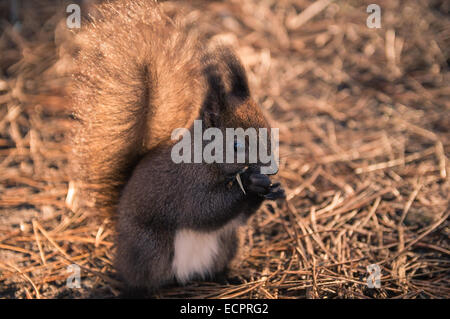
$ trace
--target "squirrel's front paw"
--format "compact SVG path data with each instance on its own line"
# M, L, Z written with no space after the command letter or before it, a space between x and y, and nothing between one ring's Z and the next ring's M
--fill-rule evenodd
M275 183L272 183L267 175L255 173L249 176L247 183L247 187L248 191L270 200L274 200L280 198L285 198L285 191L281 186L279 182Z

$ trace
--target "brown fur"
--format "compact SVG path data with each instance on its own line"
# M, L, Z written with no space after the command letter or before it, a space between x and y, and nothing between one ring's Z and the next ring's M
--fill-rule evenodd
M175 142L170 139L173 130L180 127L193 128L194 119L202 119L205 130L209 127L226 128L268 128L268 124L255 102L251 99L245 71L233 52L228 48L216 45L205 50L196 37L184 32L160 11L152 0L127 1L122 0L100 7L93 21L78 36L80 50L76 59L72 99L78 124L74 140L74 176L83 191L81 195L94 200L94 207L110 209L118 204L118 231L116 267L132 292L138 289L153 290L174 280L175 276L171 266L174 254L174 239L179 229L187 229L199 232L215 232L236 219L244 221L259 208L264 199L275 199L285 196L279 184L272 184L268 176L260 174L260 164L175 164L171 159L171 148ZM236 252L238 244L235 230L221 234L219 252L210 271L212 275L224 271ZM241 191L234 178L246 165L250 167L241 175L247 194Z
M184 33L178 26L161 12L154 1L118 1L99 6L94 19L90 24L83 23L83 29L77 36L77 42L81 47L75 59L74 83L71 96L75 115L78 121L74 136L74 177L85 192L81 195L95 201L95 207L115 206L118 198L118 192L129 175L131 169L145 152L157 145L168 143L173 129L180 127L187 127L198 116L205 90L205 84L201 75L200 58L202 47L193 35Z

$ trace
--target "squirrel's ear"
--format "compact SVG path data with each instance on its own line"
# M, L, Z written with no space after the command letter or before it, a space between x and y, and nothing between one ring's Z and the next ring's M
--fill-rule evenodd
M213 63L205 68L205 75L207 83L207 93L203 105L203 120L206 121L206 125L211 127L216 126L219 122L219 117L228 106L226 89L221 76L220 76L218 68Z
M232 49L228 47L224 46L220 46L216 48L216 53L220 62L224 78L225 84L228 90L229 94L233 96L244 100L248 98L250 94L246 72L244 68L236 55Z
M245 69L232 48L221 44L211 44L208 52L209 63L213 64L221 76L223 85L228 95L244 100L250 96L248 81Z
M214 127L214 123L220 123L220 116L233 107L234 103L229 103L231 96L243 101L249 98L250 94L245 70L239 60L234 53L232 49L222 45L218 45L209 49L203 60L204 66L204 73L207 85L207 94L203 106L204 120L210 119L210 125Z

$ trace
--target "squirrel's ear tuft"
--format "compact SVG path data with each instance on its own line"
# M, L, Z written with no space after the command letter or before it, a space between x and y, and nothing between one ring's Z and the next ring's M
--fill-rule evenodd
M221 44L211 44L208 55L208 59L210 63L215 65L215 67L221 76L225 91L230 95L244 100L248 98L250 94L246 72L240 61L233 50L229 47Z
M232 49L223 45L215 45L209 48L203 59L204 67L204 74L207 82L208 88L218 101L221 106L227 106L226 102L229 97L233 97L244 100L250 97L250 93L245 69Z
M220 116L227 107L227 95L225 86L221 76L218 69L216 65L212 64L207 66L204 70L207 84L207 91L205 99L203 103L203 120L205 120L207 126L217 126L218 121Z
M230 98L236 98L243 101L247 100L250 96L248 82L245 70L237 57L231 48L221 45L215 45L209 49L203 60L204 66L203 72L206 80L207 88L207 94L203 106L204 119L209 118L211 125L221 122L219 118L221 114L233 107L234 103L230 103Z
M250 94L246 72L244 68L235 53L229 47L221 46L216 49L218 56L219 61L224 71L223 72L225 78L226 86L228 86L230 95L244 100L248 98Z

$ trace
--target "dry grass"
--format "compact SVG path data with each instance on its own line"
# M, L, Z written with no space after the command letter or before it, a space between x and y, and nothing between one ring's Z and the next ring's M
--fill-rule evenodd
M366 28L366 7L370 2L355 1L263 0L232 0L220 2L165 3L169 12L180 9L187 18L187 27L197 27L207 37L218 36L235 46L249 71L253 93L267 115L280 130L282 163L279 177L287 189L288 201L279 205L269 204L253 217L244 235L246 244L242 252L241 263L233 268L229 285L198 283L163 290L156 297L288 298L450 298L449 196L450 110L449 60L450 42L449 4L445 1L376 1L382 7L382 29ZM55 1L29 2L25 4L20 35L6 21L6 3L0 4L0 117L0 296L9 298L112 297L118 294L111 262L114 251L114 227L110 221L92 217L84 212L73 213L65 206L69 185L66 168L68 149L63 137L72 123L63 97L64 79L56 76L54 33L57 20ZM82 266L82 289L66 288L67 266L73 262ZM366 284L367 266L373 262L381 267L381 289L369 289Z

